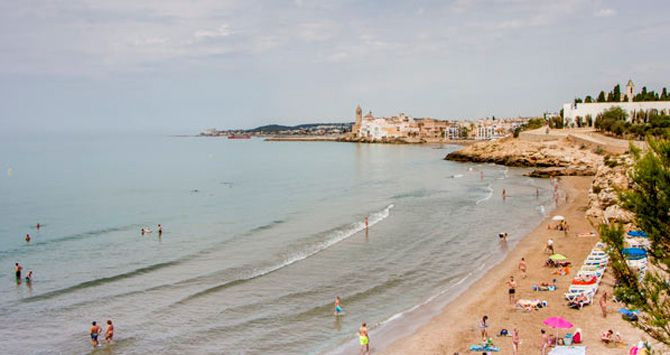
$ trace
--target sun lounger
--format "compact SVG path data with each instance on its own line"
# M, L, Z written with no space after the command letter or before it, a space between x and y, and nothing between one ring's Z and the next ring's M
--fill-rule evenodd
M594 288L583 288L579 289L575 288L571 288L569 291L564 294L566 300L571 301L572 301L578 297L582 294L584 294L588 297L592 297L596 294L596 289Z
M574 279L571 281L571 285L591 285L595 284L598 280L598 276L592 276L589 278L584 278L578 277Z
M593 300L593 294L585 294L585 299L579 299L579 297L569 301L568 304L569 307L575 309L580 309L587 305L591 304Z

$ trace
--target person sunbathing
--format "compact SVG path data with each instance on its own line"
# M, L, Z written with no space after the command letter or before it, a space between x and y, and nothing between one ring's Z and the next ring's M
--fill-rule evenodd
M621 338L619 334L617 332L616 336L613 331L610 329L607 331L602 333L601 336L601 341L607 344L619 342L621 342Z
M573 300L568 303L568 307L580 309L585 305L589 304L589 300L585 293L581 293Z
M570 269L569 266L565 266L553 272L553 274L562 276L567 275L570 273Z

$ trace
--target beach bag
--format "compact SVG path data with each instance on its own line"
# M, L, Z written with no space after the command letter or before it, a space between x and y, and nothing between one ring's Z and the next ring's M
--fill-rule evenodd
M626 313L622 315L622 317L624 320L631 321L636 321L638 320L638 316L635 314L631 312L632 313Z
M508 330L503 328L503 329L500 330L499 335L502 336L508 336L509 332L508 334Z

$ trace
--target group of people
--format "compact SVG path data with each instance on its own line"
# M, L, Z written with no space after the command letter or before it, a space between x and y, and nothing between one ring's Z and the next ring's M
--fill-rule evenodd
M150 228L146 227L142 227L140 232L143 237L146 234L152 233L153 232ZM163 233L163 229L161 224L158 224L157 227L158 236L161 237Z
M359 326L358 334L360 349L360 354L365 355L369 354L370 352L369 336L367 326L365 321L362 321L360 328ZM340 296L336 296L334 304L334 315L337 317L344 315L344 311L342 303Z
M90 333L91 343L94 348L100 346L99 336L103 332L101 327L97 323L96 321L93 321L90 329ZM107 320L107 327L105 331L105 340L107 343L111 343L113 339L114 332L114 328L113 324L111 320Z
M15 264L15 274L17 283L21 284L22 278L22 272L23 268L21 264L17 262ZM30 285L33 279L33 271L31 270L30 269L26 275L25 280L28 285Z
M484 342L489 341L489 337L488 330L489 326L488 321L489 317L486 315L484 315L481 320L479 326L482 338ZM513 354L518 355L520 341L520 337L518 328L514 328L512 334L512 338ZM508 336L508 331L504 328L500 333L501 336Z

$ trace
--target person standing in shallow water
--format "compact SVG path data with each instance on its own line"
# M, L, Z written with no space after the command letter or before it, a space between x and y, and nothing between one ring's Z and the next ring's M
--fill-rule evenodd
M161 224L158 224L158 236L161 237L163 233L163 230Z
M338 296L336 296L335 303L335 315L338 316L342 314L343 310L341 302L341 298Z
M15 273L17 281L19 281L20 283L22 271L22 267L18 262L16 263L15 264Z
M98 346L99 344L98 338L101 331L101 330L100 326L98 326L96 321L93 321L90 330L91 343L94 348Z
M365 322L362 322L361 326L359 329L360 354L365 355L369 354L370 353L369 346L369 337L367 328Z
M25 239L25 240L28 244L31 240L31 238L29 234L26 234Z
M113 339L114 329L114 327L111 320L107 320L107 325L105 339L107 343L111 343Z

